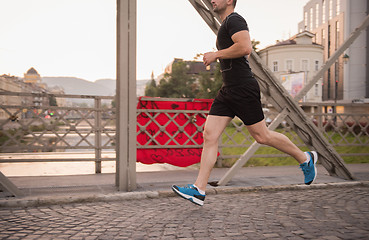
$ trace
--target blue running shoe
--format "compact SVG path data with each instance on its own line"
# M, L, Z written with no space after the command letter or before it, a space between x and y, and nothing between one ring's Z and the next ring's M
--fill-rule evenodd
M300 164L300 168L301 168L304 174L305 178L305 180L304 180L306 185L310 185L316 178L317 174L316 163L318 159L318 155L317 152L313 151L309 152L306 152L306 154L310 156L310 161Z
M196 204L201 206L204 204L205 196L206 195L200 194L200 193L196 187L191 184L188 185L184 187L180 187L175 185L172 186L172 190L177 194L182 197Z

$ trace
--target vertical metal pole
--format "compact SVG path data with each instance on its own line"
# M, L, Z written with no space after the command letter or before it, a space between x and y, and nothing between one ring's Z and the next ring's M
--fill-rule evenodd
M323 106L319 105L318 106L318 122L317 120L318 125L318 129L323 132L323 113L322 109L323 111Z
M99 97L95 97L95 160L95 173L101 173L101 135L102 131L101 129L102 125L101 118L102 115L101 110L101 98Z
M128 191L134 190L137 188L136 179L137 146L137 104L136 83L137 79L136 72L136 63L137 55L136 57L137 34L137 0L129 0L129 43L128 47L129 53L129 58L128 65L129 63L128 76L128 86L129 92L128 96L129 100L128 111L129 115L128 128L128 170L127 174L128 182Z
M221 136L218 141L218 151L220 154L217 158L217 167L221 168L222 166L223 168L223 151L222 142L223 140Z
M117 105L117 120L116 143L116 184L119 191L131 191L136 189L136 113L136 103L137 99L136 92L136 16L137 0L117 0L117 89L117 93L116 97Z

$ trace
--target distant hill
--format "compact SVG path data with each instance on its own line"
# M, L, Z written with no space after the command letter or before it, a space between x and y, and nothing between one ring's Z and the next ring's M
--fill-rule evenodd
M63 88L66 94L87 95L110 96L114 96L116 87L116 79L100 79L93 82L78 78L74 77L42 77L42 81L50 87L59 86ZM144 95L144 91L146 84L149 80L137 80L137 95L140 96Z
M45 83L50 87L59 86L63 88L66 94L87 95L109 96L114 95L114 91L113 90L112 92L110 88L103 85L98 84L83 79L72 77L43 77L42 80Z
M144 96L146 84L150 81L152 80L137 80L136 84L137 90L137 96Z
M116 85L116 80L114 79L100 79L95 81L95 84L97 84L104 87L109 89L112 95L115 95Z

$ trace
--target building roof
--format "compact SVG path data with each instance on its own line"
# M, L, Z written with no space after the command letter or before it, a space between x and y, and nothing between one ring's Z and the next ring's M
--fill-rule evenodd
M305 31L299 33L294 36L294 38L303 37L303 36L307 36L311 38L312 38L316 35L314 33L310 32L305 30Z
M284 46L293 45L297 45L306 44L318 46L318 45L320 45L315 42L313 42L313 37L316 35L308 31L304 31L302 32L297 34L290 38L290 39L282 41L276 41L278 42L274 45L269 46L261 50L260 52L262 52L273 47Z
M289 45L296 44L296 41L292 39L287 39L289 40L281 41L277 42L274 46Z
M289 39L284 41L278 41L274 46L288 45L299 44L296 40L302 38L307 37L311 39L316 35L308 31L304 31L295 35ZM312 42L312 44L316 44L314 43Z
M31 68L27 71L27 74L34 75L38 75L38 73L33 67Z

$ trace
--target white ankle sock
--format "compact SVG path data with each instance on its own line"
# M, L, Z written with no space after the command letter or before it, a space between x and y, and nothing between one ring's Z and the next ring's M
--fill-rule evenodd
M309 153L308 152L304 152L307 158L308 159L304 162L308 163L311 159L311 157Z
M202 190L194 184L192 185L195 187L196 187L200 194L205 195L205 191Z

